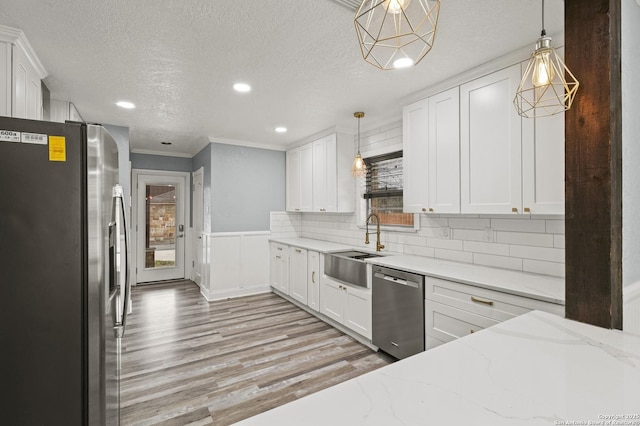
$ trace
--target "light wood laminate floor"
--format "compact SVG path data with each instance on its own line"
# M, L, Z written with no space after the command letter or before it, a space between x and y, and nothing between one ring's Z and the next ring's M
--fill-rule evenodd
M121 394L121 418L124 425L190 425L230 424L389 364L389 358L377 353L273 293L209 303L199 292L199 288L190 281L134 287L132 294L134 311L129 320L123 346Z

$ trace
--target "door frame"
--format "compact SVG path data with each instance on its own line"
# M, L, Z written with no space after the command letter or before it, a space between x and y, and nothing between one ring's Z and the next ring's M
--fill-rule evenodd
M192 238L192 250L190 258L191 266L190 270L191 276L191 280L200 286L202 285L202 270L204 266L204 262L202 258L204 251L202 245L203 241L202 234L204 231L204 168L200 167L199 169L191 173L192 221L190 229ZM202 178L202 192L198 195L196 188L196 178ZM200 257L198 260L198 244L201 250ZM200 228L200 232L198 232L197 221L199 221Z
M151 175L160 177L177 178L184 178L184 192L185 192L183 209L184 213L184 224L185 228L184 233L184 273L182 279L187 279L191 274L191 269L189 266L191 262L191 213L190 209L191 189L191 172L182 172L144 169L132 169L132 194L131 198L132 210L131 243L132 247L131 252L131 277L133 286L138 284L138 242L139 232L144 232L144 225L139 230L138 215L140 206L138 204L139 199L138 194L138 181L140 175Z

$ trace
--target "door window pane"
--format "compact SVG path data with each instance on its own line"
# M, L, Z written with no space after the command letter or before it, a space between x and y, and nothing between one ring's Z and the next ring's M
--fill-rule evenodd
M145 245L146 243L145 264L145 268L174 267L176 263L176 187L172 185L147 184L146 187L146 224Z

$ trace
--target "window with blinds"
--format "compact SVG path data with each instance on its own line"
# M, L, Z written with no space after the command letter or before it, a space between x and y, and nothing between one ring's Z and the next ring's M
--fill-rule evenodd
M410 213L403 213L403 162L402 151L398 151L393 153L364 159L367 166L367 171L365 180L366 186L364 197L367 201L369 212L375 213L379 216L381 225L404 226L414 226L414 215Z

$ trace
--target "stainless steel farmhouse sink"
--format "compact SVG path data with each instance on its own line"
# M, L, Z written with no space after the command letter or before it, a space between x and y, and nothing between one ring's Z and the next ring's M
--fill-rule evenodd
M381 257L383 255L355 250L348 251L336 252L325 255L324 269L324 273L328 276L344 282L350 284L362 287L367 287L367 265L363 260L369 258Z

